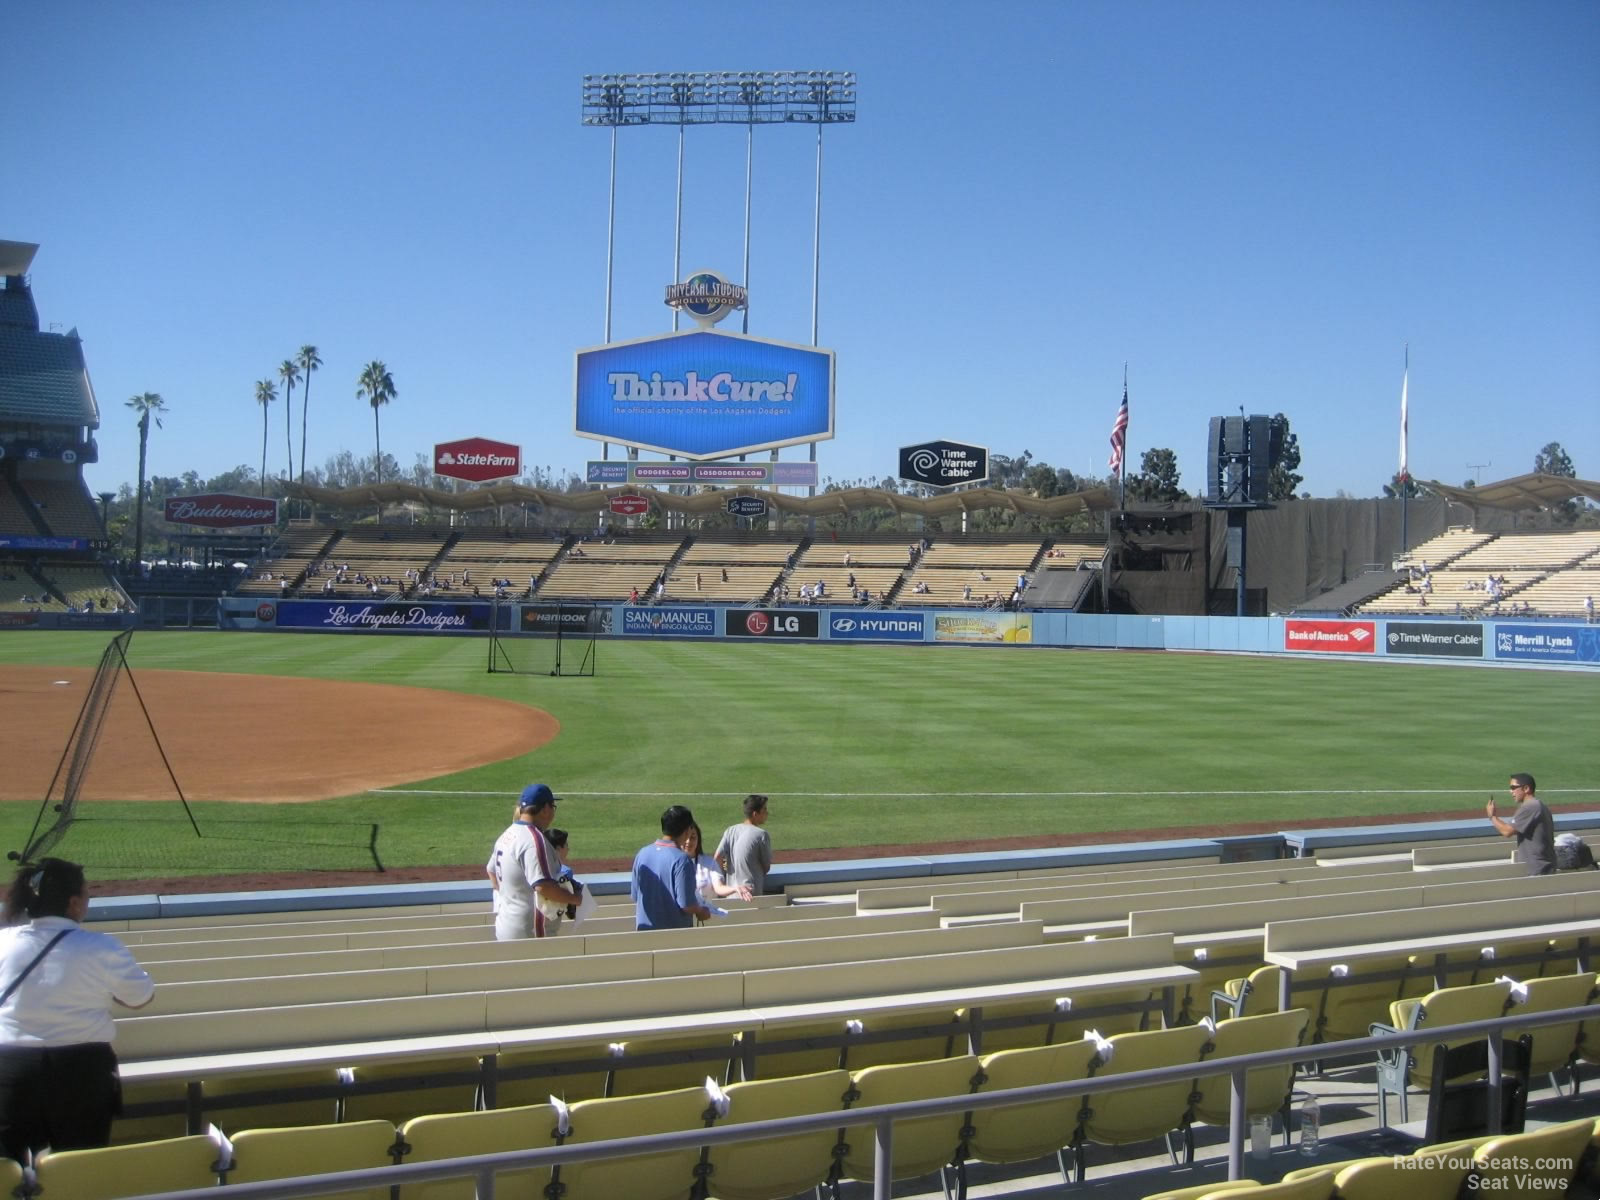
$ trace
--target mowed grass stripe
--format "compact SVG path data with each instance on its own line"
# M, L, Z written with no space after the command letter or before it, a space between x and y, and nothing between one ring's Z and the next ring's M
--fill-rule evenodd
M522 783L541 777L575 798L561 813L579 859L625 857L651 836L665 796L689 799L710 836L736 817L738 797L753 789L774 795L773 831L780 847L833 847L1122 830L1136 837L1171 829L1441 810L1475 815L1512 769L1533 770L1551 799L1600 780L1591 728L1600 677L1572 672L1453 670L1418 664L1231 656L1000 648L601 641L596 679L486 674L487 643L477 638L145 632L133 641L134 669L216 670L395 683L495 696L547 709L562 723L561 737L531 755L368 795L291 808L252 810L248 819L283 829L379 821L386 864L480 863ZM0 638L0 661L93 665L105 645L105 635L26 633ZM149 806L96 805L101 820L123 807L147 840L158 836ZM13 849L34 815L0 813L0 842ZM405 713L374 714L406 737ZM237 806L201 806L206 809L238 821Z

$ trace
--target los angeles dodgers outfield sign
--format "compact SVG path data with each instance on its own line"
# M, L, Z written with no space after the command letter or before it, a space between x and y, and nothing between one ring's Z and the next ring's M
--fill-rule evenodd
M830 351L729 333L696 330L657 336L579 350L575 366L575 432L580 436L695 459L707 459L833 438L835 355Z

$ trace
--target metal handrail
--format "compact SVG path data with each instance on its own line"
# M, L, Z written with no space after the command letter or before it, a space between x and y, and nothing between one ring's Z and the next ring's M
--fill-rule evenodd
M1247 1123L1243 1115L1248 1071L1306 1061L1311 1050L1316 1058L1341 1058L1384 1049L1489 1038L1488 1075L1490 1133L1499 1132L1501 1057L1499 1031L1537 1028L1600 1017L1600 1004L1498 1017L1498 1018L1182 1064L1136 1072L988 1092L980 1092L747 1123L626 1138L257 1182L148 1194L125 1200L292 1200L378 1186L403 1185L475 1176L479 1200L493 1200L496 1172L764 1139L785 1135L871 1125L874 1131L874 1200L890 1200L893 1126L896 1121L998 1108L1226 1074L1231 1075L1228 1180L1242 1177Z

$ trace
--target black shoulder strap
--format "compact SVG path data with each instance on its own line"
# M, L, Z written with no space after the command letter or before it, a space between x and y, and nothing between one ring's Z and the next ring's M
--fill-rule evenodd
M48 953L70 933L72 929L66 929L60 931L33 959L5 989L0 995L0 1004L4 1003L38 965Z

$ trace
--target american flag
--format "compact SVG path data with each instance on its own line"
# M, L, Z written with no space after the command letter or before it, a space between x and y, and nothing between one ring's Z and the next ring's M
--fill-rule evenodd
M1113 475L1120 473L1124 462L1126 435L1129 419L1129 405L1127 387L1125 382L1124 394L1114 422L1110 438L1111 451L1109 465Z

